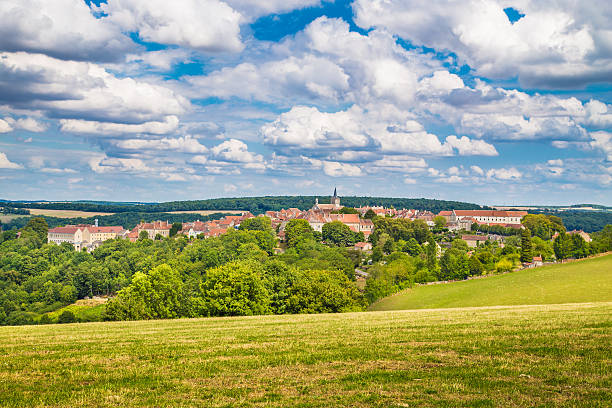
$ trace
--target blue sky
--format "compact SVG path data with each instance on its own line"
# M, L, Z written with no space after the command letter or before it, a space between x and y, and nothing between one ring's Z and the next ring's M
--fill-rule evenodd
M566 204L587 202L612 204L612 7L593 1L476 0L463 2L436 0L271 0L264 2L252 0L109 0L101 3L76 0L7 0L0 3L0 199L163 201L232 196L326 194L336 185L340 195L362 195L441 198L491 204Z

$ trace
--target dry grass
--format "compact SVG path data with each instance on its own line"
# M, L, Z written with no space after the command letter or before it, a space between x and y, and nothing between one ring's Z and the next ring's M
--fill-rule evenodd
M585 304L354 313L344 314L242 317L133 322L122 322L0 328L0 407L120 407L224 407L243 406L282 407L291 406L314 407L347 406L353 407L460 406L488 407L611 406L611 381L612 303Z
M40 215L53 217L64 218L76 218L81 217L85 218L95 216L99 216L112 215L115 213L95 212L90 212L71 210L64 210L42 209L29 209L31 215Z
M108 300L108 298L96 297L89 299L80 299L75 302L74 305L79 306L92 306L90 307L97 306L103 304L105 304Z

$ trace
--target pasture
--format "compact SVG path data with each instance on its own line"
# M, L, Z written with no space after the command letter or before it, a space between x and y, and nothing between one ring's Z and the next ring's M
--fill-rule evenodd
M612 301L612 253L608 255L567 263L522 270L505 274L449 283L426 285L419 285L383 299L371 305L369 310L391 310L508 305L526 305L592 302L600 301L607 302Z
M344 407L444 407L451 406L496 407L570 406L592 407L611 406L612 303L587 303L581 304L493 307L314 315L294 315L128 322L90 323L38 326L0 327L0 407L200 407L261 406Z

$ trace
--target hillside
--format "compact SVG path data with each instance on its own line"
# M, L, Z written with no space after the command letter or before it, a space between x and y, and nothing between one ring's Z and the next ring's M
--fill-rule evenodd
M612 254L609 255L570 263L523 270L502 275L444 284L417 286L381 300L370 306L370 310L390 310L463 307L503 305L522 305L591 302L600 301L612 301Z
M170 202L151 204L127 205L123 203L106 202L102 203L82 202L60 202L38 203L10 201L5 205L16 208L30 208L64 210L108 212L116 213L131 212L167 212L208 210L209 211L221 210L226 211L231 210L250 211L255 214L259 214L269 210L277 211L281 209L294 207L304 210L312 207L317 197L323 202L329 202L331 196L265 196L258 197L219 198L215 199ZM462 202L420 198L359 197L342 197L342 204L351 207L367 205L401 208L413 208L435 212L453 209L482 209L480 205Z
M10 327L0 327L0 406L7 407L105 407L128 406L134 407L311 406L315 407L344 406L376 407L435 406L523 407L540 406L605 406L611 402L610 355L612 303L532 306L313 315L270 316Z

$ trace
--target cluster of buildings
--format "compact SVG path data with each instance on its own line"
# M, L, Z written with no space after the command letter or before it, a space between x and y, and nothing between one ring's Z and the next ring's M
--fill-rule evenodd
M322 204L316 199L313 207L305 211L295 208L283 209L279 211L267 211L264 215L270 218L272 226L278 233L279 237L283 240L285 227L291 219L305 219L315 231L322 232L324 224L335 221L339 221L346 225L354 232L361 232L366 240L375 229L372 221L363 217L369 210L379 216L415 220L422 220L433 228L436 215L446 218L446 227L450 230L461 230L470 231L473 223L484 225L494 225L522 229L521 219L528 213L524 211L482 210L462 210L442 211L437 214L427 211L366 206L355 208L360 214L344 214L340 212L343 207L335 189L330 204ZM56 243L69 242L78 250L94 250L104 241L117 238L128 239L133 242L137 241L144 230L149 238L154 239L159 236L163 238L169 237L173 225L167 221L157 221L139 224L130 231L120 226L110 226L100 227L96 219L94 225L79 224L53 228L48 230L48 241ZM232 229L238 228L243 221L255 216L249 212L245 212L240 215L229 215L219 220L186 222L177 233L192 238L203 236L204 238L217 237ZM475 247L490 237L478 235L464 235L463 239L467 242L469 247ZM589 235L582 231L570 231L569 234L580 234L588 243L591 239ZM372 249L370 243L358 243L359 249L364 250Z
M357 214L343 214L338 212L344 207L340 203L340 199L337 195L337 191L334 188L334 193L330 204L320 204L317 198L314 205L310 210L302 211L296 208L285 209L278 211L268 211L264 214L271 219L273 227L277 229L281 240L284 236L284 229L287 223L293 219L303 219L307 221L314 231L321 232L324 224L335 221L339 221L346 225L354 232L362 232L366 240L374 229L374 223L369 219L363 219Z
M240 215L225 216L223 219L204 222L199 221L183 223L182 228L179 232L179 234L185 235L192 239L202 234L205 238L216 237L225 233L230 229L239 227L242 221L246 219L255 217L250 212L246 212Z
M137 241L143 231L147 233L148 239L154 239L159 236L168 238L173 225L167 221L142 222L129 231L120 226L110 226L100 227L96 219L94 225L82 224L52 228L48 230L48 242L53 242L59 245L64 242L72 244L77 251L85 249L89 251L95 249L104 241L117 238L127 239L133 242ZM205 238L216 237L225 233L231 228L237 228L244 219L254 217L249 211L239 215L231 215L218 220L204 222L200 221L182 223L182 227L177 233L193 238L203 234Z
M127 238L129 231L120 226L98 226L97 218L94 225L83 224L73 225L69 225L53 228L48 230L48 242L53 242L59 245L63 242L71 243L77 251L84 249L91 250L95 249L104 241L117 238Z
M509 228L522 229L521 219L529 213L526 211L511 211L489 210L453 210L451 211L442 211L437 215L446 218L446 225L449 230L462 230L470 231L473 223L481 225L495 225Z

